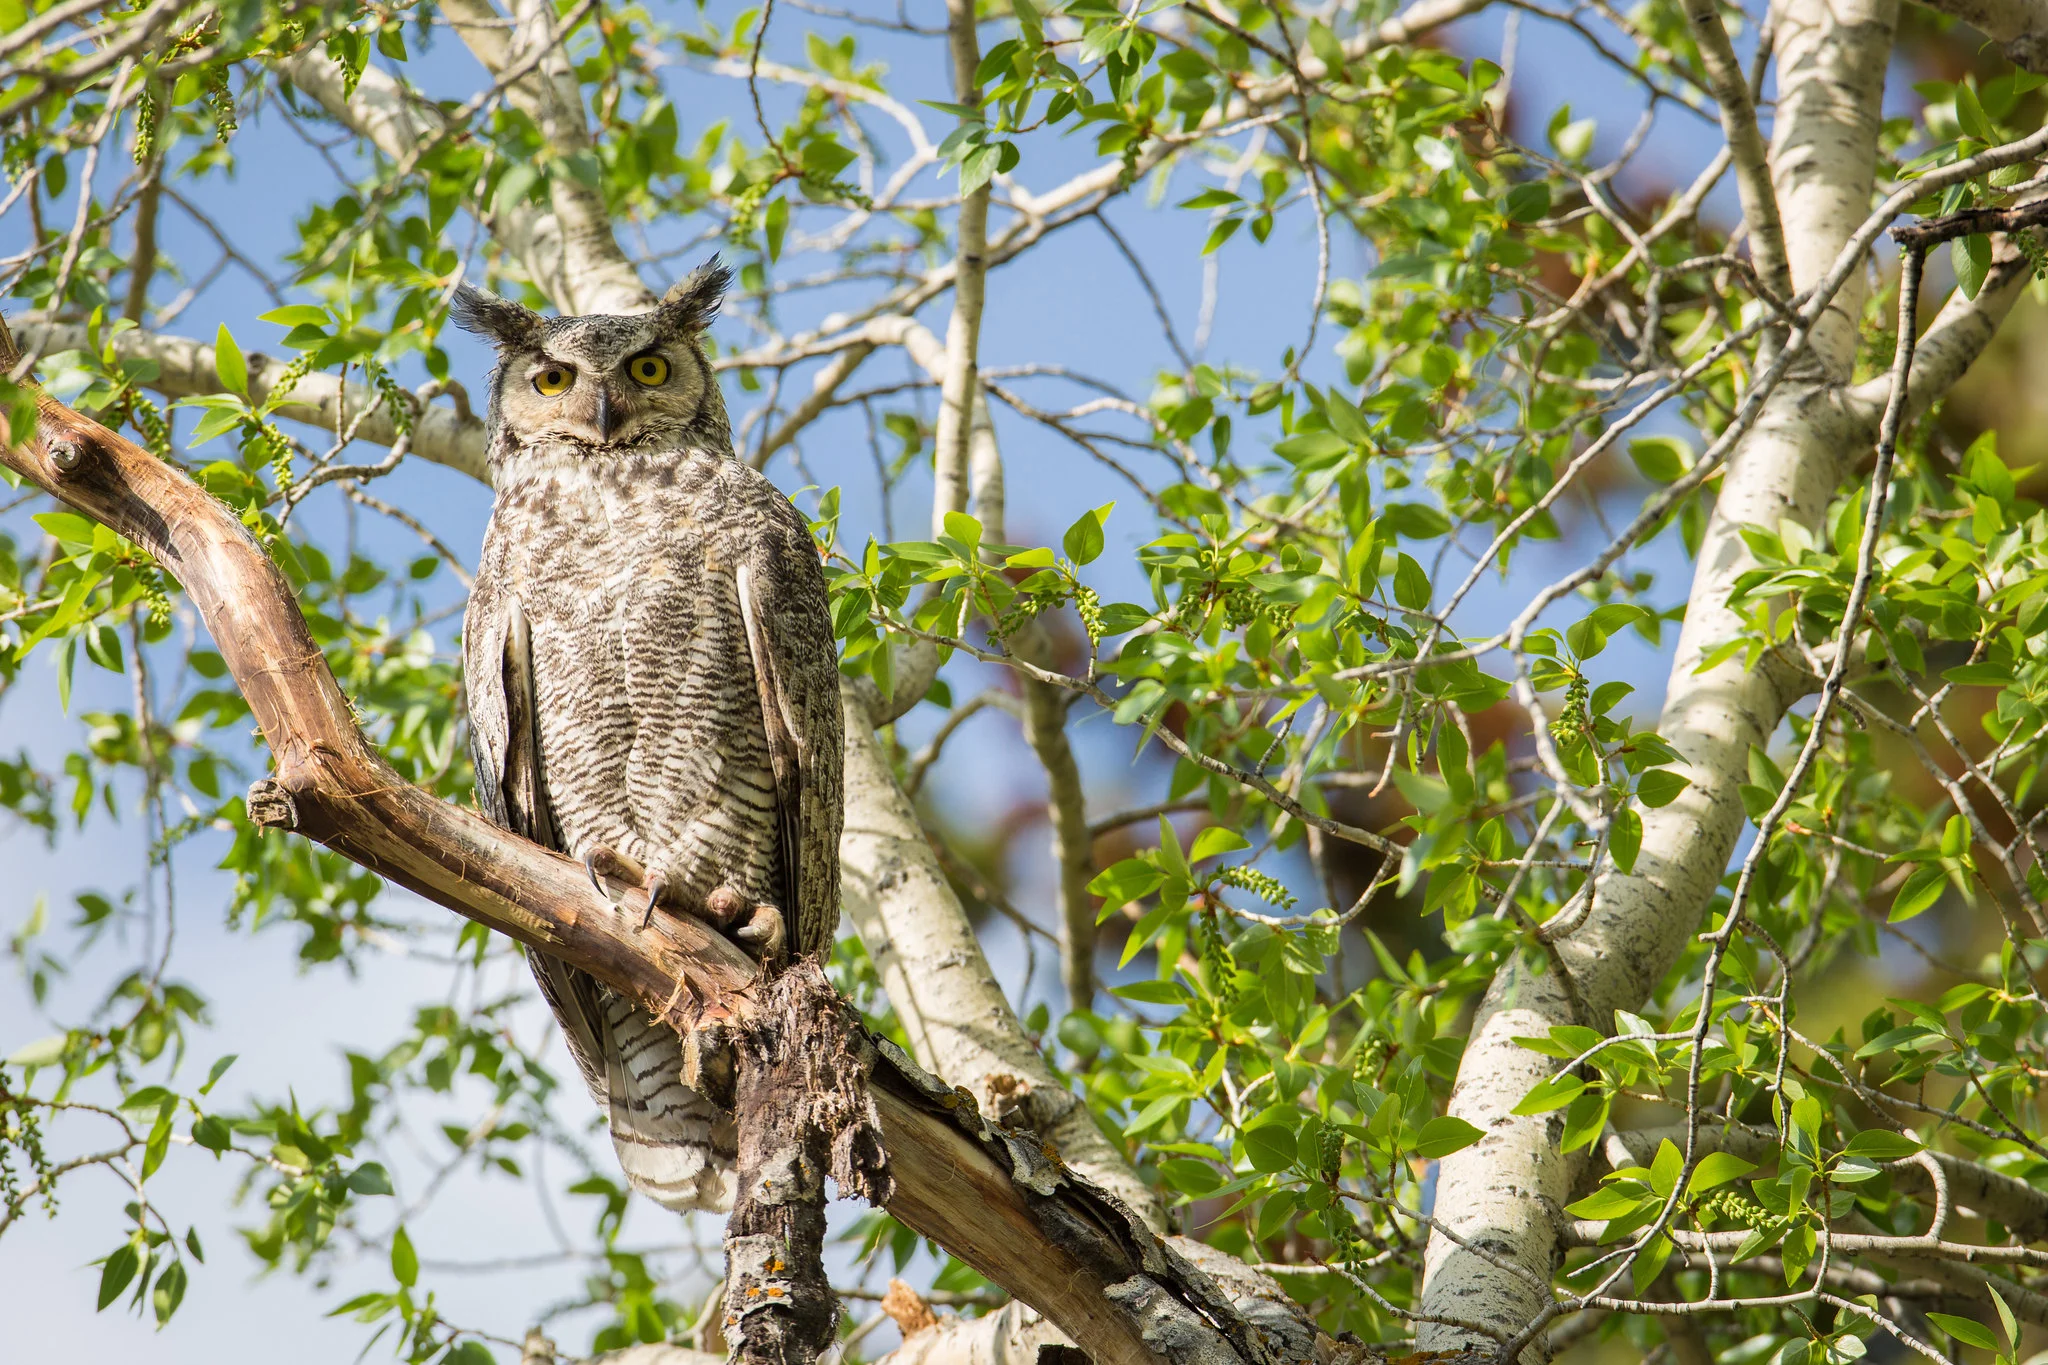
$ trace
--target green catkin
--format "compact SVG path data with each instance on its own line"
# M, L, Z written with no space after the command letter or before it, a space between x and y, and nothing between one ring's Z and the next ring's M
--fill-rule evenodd
M153 83L146 82L137 100L135 127L134 163L139 166L146 164L154 155L157 143L159 108Z
M238 127L235 104L230 87L227 67L217 67L208 72L203 85L203 97L214 114L216 142L224 146Z
M1269 875L1246 866L1234 866L1218 869L1214 876L1215 882L1252 892L1267 903L1286 910L1293 910L1298 900L1277 880Z
M149 605L148 612L152 626L160 629L168 626L171 622L172 608L160 569L153 563L144 563L136 567L136 576L145 593Z
M131 394L129 419L144 439L145 446L159 459L167 463L171 462L171 443L169 426L161 411L151 400L138 394Z
M1074 604L1092 644L1099 644L1104 635L1104 624L1099 596L1093 589L1083 585L1077 585L1074 592Z
M1752 1230L1762 1229L1779 1220L1777 1215L1752 1202L1731 1188L1725 1188L1712 1192L1701 1199L1699 1205L1701 1211L1714 1214Z
M1211 910L1200 922L1200 959L1205 977L1225 1013L1234 1008L1239 994L1236 982L1237 964L1228 946L1215 913Z
M270 391L271 399L281 399L289 395L298 382L311 372L312 366L312 353L303 352L289 363L279 374Z
M2010 239L2028 262L2034 279L2039 280L2048 279L2048 235L2037 228L2029 228L2013 234Z
M397 431L401 436L410 435L415 427L410 397L383 366L371 360L366 367L368 377L377 389Z
M10 1215L19 1213L26 1203L12 1159L12 1153L17 1150L26 1158L28 1168L34 1174L46 1214L53 1217L56 1213L55 1174L45 1150L39 1118L27 1097L15 1094L7 1087L4 1069L0 1071L0 1202Z
M260 437L268 449L270 455L269 464L279 492L289 493L294 485L293 448L289 439L275 426L265 423L260 429Z
M1590 712L1590 684L1583 674L1575 672L1566 690L1562 712L1549 728L1553 738L1560 742L1569 742L1575 739L1590 739L1592 735L1592 718Z

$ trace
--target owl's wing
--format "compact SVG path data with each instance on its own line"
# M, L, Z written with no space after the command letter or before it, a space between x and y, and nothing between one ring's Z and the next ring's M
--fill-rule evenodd
M810 534L799 513L785 502L735 573L775 779L785 911L792 953L826 954L830 949L839 914L839 843L843 816L841 795L843 740L838 671L826 589Z
M531 633L523 607L516 597L500 597L480 581L465 619L465 674L479 810L494 823L549 848L563 852L541 778ZM598 1032L605 1018L594 980L545 953L529 950L528 957L540 989L567 1034L569 1046L589 1091L600 1105L607 1103L608 1090Z

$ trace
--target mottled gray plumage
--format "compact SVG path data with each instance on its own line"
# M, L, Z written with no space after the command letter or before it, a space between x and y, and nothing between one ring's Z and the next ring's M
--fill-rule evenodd
M766 954L803 953L828 952L838 917L842 745L836 661L823 576L805 519L765 477L734 457L722 399L698 339L729 277L713 261L647 315L546 319L518 305L464 288L455 299L454 320L499 346L487 416L496 499L465 623L465 670L480 807L496 821L541 843L586 858L603 848L638 861L662 887L660 904L722 923L745 931ZM731 1201L732 1126L680 1081L681 1043L669 1027L557 959L528 955L595 1100L607 1109L621 1164L633 1185L671 1208L726 1208Z

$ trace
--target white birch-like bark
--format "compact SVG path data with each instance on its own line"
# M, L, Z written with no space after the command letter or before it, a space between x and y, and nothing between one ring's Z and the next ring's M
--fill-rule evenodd
M1562 1113L1519 1117L1511 1112L1555 1064L1513 1041L1571 1022L1610 1032L1616 1009L1638 1009L1699 927L1747 818L1739 794L1751 745L1763 747L1808 682L1797 669L1774 659L1750 669L1739 656L1700 672L1701 658L1744 628L1727 603L1736 579L1755 565L1738 529L1792 519L1814 528L1849 461L1860 454L1834 385L1850 376L1865 286L1858 271L1814 329L1810 357L1801 357L1731 457L1700 553L1658 730L1680 753L1692 786L1666 808L1643 811L1643 840L1633 875L1606 871L1582 926L1555 946L1571 983L1523 955L1496 975L1474 1022L1449 1111L1483 1130L1485 1139L1441 1162L1434 1214L1453 1237L1433 1232L1426 1249L1423 1312L1518 1332L1548 1306L1566 1203L1584 1157L1559 1152ZM1771 165L1794 289L1816 285L1869 213L1882 82L1896 15L1895 0L1786 0L1778 18L1779 102ZM1421 1349L1448 1350L1486 1340L1465 1329L1425 1321L1418 1329ZM1522 1352L1526 1362L1543 1358L1540 1337Z

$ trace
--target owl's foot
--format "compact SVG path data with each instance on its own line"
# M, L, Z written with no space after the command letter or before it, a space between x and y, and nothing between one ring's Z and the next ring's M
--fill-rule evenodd
M770 904L750 905L741 894L729 887L720 887L712 892L705 905L711 921L749 950L753 956L763 961L775 961L781 959L786 942L786 925L781 911Z
M733 932L733 936L744 944L755 947L755 956L764 961L778 961L783 957L787 942L785 921L781 911L772 905L760 905L755 907L748 922Z

